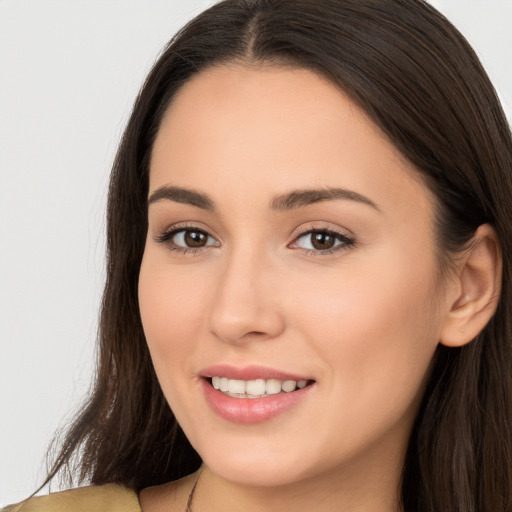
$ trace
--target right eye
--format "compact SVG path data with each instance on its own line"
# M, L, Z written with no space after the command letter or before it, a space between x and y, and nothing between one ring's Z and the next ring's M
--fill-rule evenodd
M191 249L194 250L199 250L206 247L214 246L218 247L220 245L218 241L205 231L197 228L178 228L164 233L157 238L158 242L167 244L171 249L186 252Z

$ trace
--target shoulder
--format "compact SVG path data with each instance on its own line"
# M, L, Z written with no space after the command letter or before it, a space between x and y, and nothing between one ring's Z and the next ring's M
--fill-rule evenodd
M105 484L107 485L93 486L52 493L46 496L34 497L24 501L18 504L9 506L1 510L0 512L141 512L139 502L136 494L134 491L117 484Z

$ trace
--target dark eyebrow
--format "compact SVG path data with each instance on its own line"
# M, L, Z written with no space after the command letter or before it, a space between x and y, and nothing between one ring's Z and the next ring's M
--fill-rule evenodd
M338 200L338 199L354 201L367 205L381 212L379 207L372 201L368 198L356 192L341 188L322 188L324 189L298 190L278 196L271 201L270 206L273 210L283 211L306 206L315 203L323 201Z
M196 207L207 210L213 210L215 206L213 201L206 195L190 189L172 186L166 186L164 185L155 190L150 196L148 200L148 206L162 200L168 200L180 203L189 204Z
M302 207L322 201L337 200L341 199L355 201L369 206L381 212L379 207L372 201L368 198L356 192L340 188L325 188L323 189L298 190L275 197L270 204L271 209L280 211L284 211ZM150 196L148 200L148 205L155 203L162 200L168 200L181 203L189 204L207 210L213 210L215 207L214 201L205 194L186 188L164 185L155 190Z

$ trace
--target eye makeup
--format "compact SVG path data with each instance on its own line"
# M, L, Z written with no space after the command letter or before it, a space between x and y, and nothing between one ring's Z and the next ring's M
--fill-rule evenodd
M327 255L342 251L347 250L355 245L355 240L353 236L348 236L340 231L327 226L315 227L308 226L297 233L287 247L294 250L303 250L306 255L315 256ZM184 254L196 254L211 248L217 248L221 246L220 242L205 229L193 224L185 224L170 227L154 238L155 242L164 245L173 251Z
M293 249L304 249L308 255L325 255L330 254L347 249L355 245L355 239L346 236L346 235L331 228L314 228L303 232L297 236L289 247Z

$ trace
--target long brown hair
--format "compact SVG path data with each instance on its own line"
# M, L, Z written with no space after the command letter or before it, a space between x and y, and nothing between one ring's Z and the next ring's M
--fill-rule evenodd
M184 476L199 467L200 460L182 432L164 398L154 372L142 330L136 289L147 229L148 168L152 146L164 112L179 87L206 67L227 62L288 64L323 74L359 104L424 178L436 197L437 242L441 269L449 264L449 255L463 247L481 223L491 223L499 237L504 261L502 293L496 314L477 338L463 348L437 348L430 378L411 437L403 473L402 496L404 510L415 512L496 512L512 510L512 296L512 141L509 127L492 86L477 57L462 35L437 11L422 0L225 0L208 9L183 28L170 42L149 75L137 99L114 164L110 182L107 231L107 277L101 313L97 372L94 390L65 438L47 481L74 461L78 481L99 484L115 481L137 490Z

